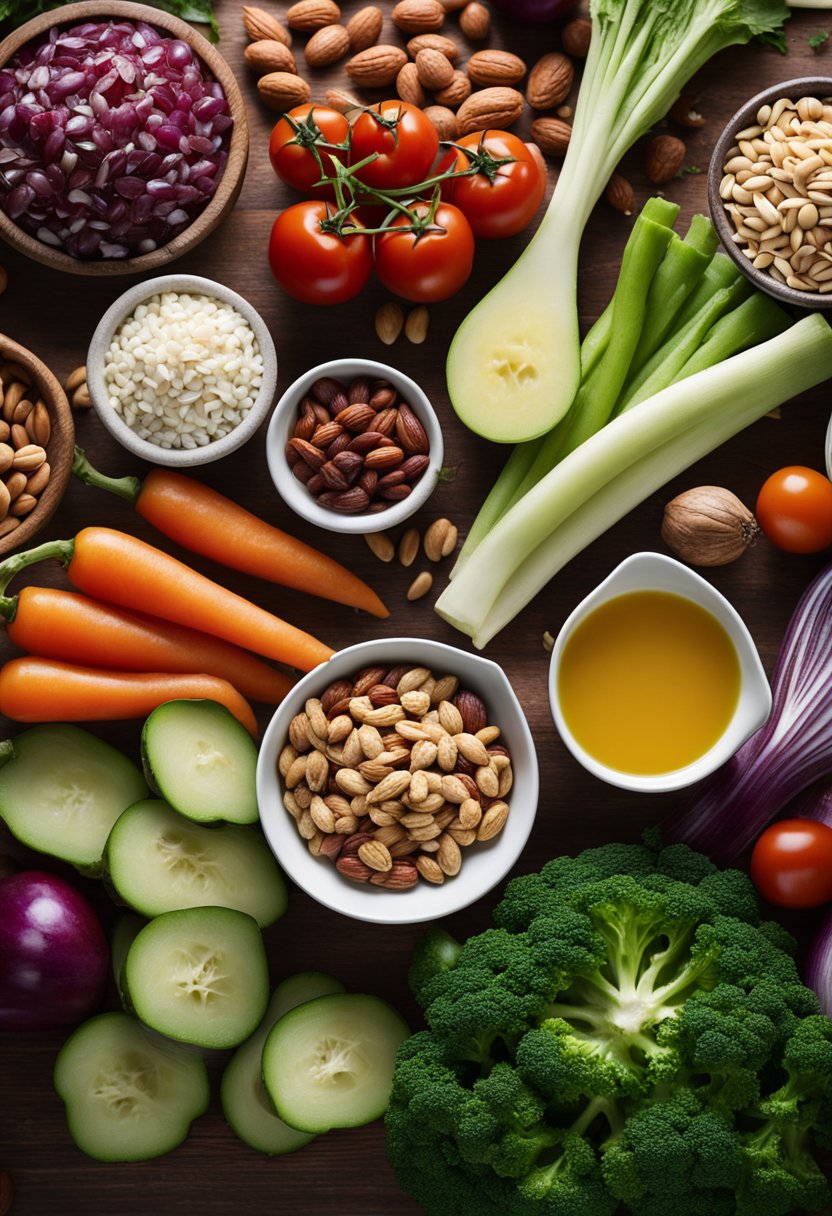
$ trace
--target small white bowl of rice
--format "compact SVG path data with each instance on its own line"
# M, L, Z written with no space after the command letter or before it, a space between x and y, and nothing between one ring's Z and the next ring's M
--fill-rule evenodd
M92 338L87 359L87 381L93 408L108 431L126 448L147 462L174 467L191 467L220 459L244 444L264 422L274 401L277 379L277 361L274 345L265 322L248 301L222 284L197 276L171 274L141 282L120 296L102 317Z

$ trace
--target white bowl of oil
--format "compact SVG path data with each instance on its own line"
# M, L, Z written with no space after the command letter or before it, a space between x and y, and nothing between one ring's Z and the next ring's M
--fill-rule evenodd
M608 783L639 792L665 792L689 786L719 768L766 721L772 707L771 691L752 637L733 605L702 577L671 557L644 551L627 558L575 608L562 627L552 650L549 682L550 702L555 724L566 746L585 768Z

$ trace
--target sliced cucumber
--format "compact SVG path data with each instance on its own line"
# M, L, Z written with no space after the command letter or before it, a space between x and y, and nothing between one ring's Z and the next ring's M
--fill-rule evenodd
M273 1104L262 1082L262 1054L265 1041L275 1022L291 1009L307 1001L326 995L343 992L343 985L332 977L319 972L305 972L287 978L274 991L262 1022L252 1036L238 1048L226 1067L221 1080L221 1100L226 1119L234 1131L245 1143L261 1152L275 1155L291 1152L301 1148L315 1138L313 1134L292 1129L276 1115Z
M263 942L256 921L245 913L221 907L205 907L167 912L155 918L139 932L128 951L121 977L123 1001L146 1025L170 1038L210 1049L236 1047L254 1031L266 1010L269 987L267 962Z
M66 1041L57 1058L54 1073L54 1087L65 1104L69 1132L76 1145L89 1156L107 1162L145 1160L171 1151L187 1137L192 1120L206 1111L210 1096L208 1076L203 1057L172 1044L154 1042L137 1022L124 1012L103 1013L82 1024Z
M247 731L225 707L214 701L179 700L165 703L152 712L145 722L142 733L142 761L148 782L176 811L197 822L229 821L236 823L253 823L257 821L256 776L257 748Z
M263 1078L279 1117L301 1131L320 1133L334 1128L360 1126L383 1116L388 1104L397 1048L411 1033L402 1017L389 1005L375 996L350 993L318 997L284 1014L269 1034L263 1050Z
M259 827L232 825L209 827L197 824L173 810L163 800L144 800L127 809L119 818L109 836L104 856L105 874L119 898L149 918L176 909L209 905L235 908L254 917L262 927L273 923L287 910L287 891L282 875Z
M148 788L138 768L119 751L80 727L49 723L19 733L11 742L11 756L0 768L0 815L14 835L26 846L62 859L89 873L98 873L107 836L123 809L147 795Z

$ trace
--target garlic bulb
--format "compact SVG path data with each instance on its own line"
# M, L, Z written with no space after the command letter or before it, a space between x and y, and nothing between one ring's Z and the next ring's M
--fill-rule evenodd
M737 559L756 539L759 529L754 516L733 493L722 487L704 486L685 491L666 505L661 532L662 539L677 556L695 566L715 566L727 564Z

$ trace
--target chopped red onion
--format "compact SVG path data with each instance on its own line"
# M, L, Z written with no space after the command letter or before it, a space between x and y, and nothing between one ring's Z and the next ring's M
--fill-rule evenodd
M160 248L191 224L213 196L227 160L227 133L233 124L222 88L186 42L168 36L149 25L124 21L86 22L63 31L54 26L42 40L26 44L0 72L0 207L24 232L79 259L125 258Z

